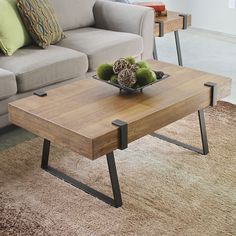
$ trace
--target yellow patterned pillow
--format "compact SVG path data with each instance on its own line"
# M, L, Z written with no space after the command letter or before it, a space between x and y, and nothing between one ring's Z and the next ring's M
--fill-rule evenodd
M55 44L65 37L62 29L58 22L56 15L51 5L48 0L17 0L17 6L19 10L22 17L24 23L30 34L36 43L38 45L43 48L47 47L51 44Z

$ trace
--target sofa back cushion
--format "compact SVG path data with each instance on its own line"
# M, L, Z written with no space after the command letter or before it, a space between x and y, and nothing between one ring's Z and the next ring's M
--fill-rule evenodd
M92 26L94 23L93 7L96 1L97 0L51 0L52 6L53 6L59 20L60 25L62 26L63 30L69 30L84 27Z
M31 43L31 39L22 21L19 13L18 12L16 4L16 0L0 0L0 50L1 52L1 49L4 54L9 56L13 54L16 50Z

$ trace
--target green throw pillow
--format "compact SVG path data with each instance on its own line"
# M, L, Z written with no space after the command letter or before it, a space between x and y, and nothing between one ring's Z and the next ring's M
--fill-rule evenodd
M17 0L17 5L20 12L25 25L33 39L35 40L36 44L42 48L46 48L51 44L55 44L65 37L62 29L58 22L55 12L48 0Z
M31 39L25 28L18 11L16 4L16 0L0 0L0 49L4 54L9 56L13 54L16 50L31 43Z

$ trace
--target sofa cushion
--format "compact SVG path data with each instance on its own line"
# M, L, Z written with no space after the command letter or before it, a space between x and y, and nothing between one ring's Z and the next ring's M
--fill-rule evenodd
M34 46L31 46L17 51L11 58L2 56L0 56L0 67L6 69L15 73L16 77L18 92L23 92L37 89L44 86L69 79L74 78L86 73L88 66L88 60L86 55L82 53L73 50L55 46L50 46L46 49L42 50Z
M142 53L143 49L143 44L142 37L137 35L128 33L124 33L99 29L89 27L75 30L67 31L67 38L60 42L59 43L60 46L73 49L84 53L88 56L89 62L89 70L95 70L99 64L104 63L112 62L119 58L127 56L138 56Z
M17 0L17 5L20 12L23 20L30 34L38 46L45 48L51 44L55 44L64 38L63 30L59 24L53 8L48 0L40 0L42 1L34 0L29 1L27 0Z
M93 7L96 1L97 0L50 0L54 9L55 10L61 26L62 26L63 30L69 30L84 27L92 26L95 22L94 23Z
M7 98L17 93L16 79L14 73L1 69L0 70L0 100Z

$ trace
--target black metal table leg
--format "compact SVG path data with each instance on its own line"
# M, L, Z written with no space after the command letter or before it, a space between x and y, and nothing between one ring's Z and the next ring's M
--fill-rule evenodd
M179 141L165 136L160 134L155 134L157 133L151 134L151 135L160 139L176 145L180 146L189 150L194 151L203 155L207 155L209 153L209 149L208 144L206 127L205 122L204 112L203 110L199 110L198 113L200 128L201 137L202 145L202 149L195 147L192 146ZM217 92L217 84L213 82L208 82L203 85L211 88L211 95L210 106L214 106L217 105L217 97L218 99Z
M107 154L107 160L110 176L112 187L114 199L114 205L115 207L119 207L122 206L122 199L120 189L117 173L116 168L114 156L114 152Z
M48 165L50 146L50 141L49 141L45 139L44 141L43 148L42 159L41 168L43 169L49 173L61 179L77 188L78 188L91 195L103 201L108 204L117 208L121 206L122 206L122 201L120 189L117 172L115 162L114 156L113 152L108 154L107 155L107 160L110 176L112 187L114 199L86 185L56 169Z
M158 60L157 46L156 43L156 39L154 36L153 47L153 56L154 60Z
M198 112L199 122L201 135L202 145L202 153L203 155L207 155L209 153L209 149L208 144L207 135L205 121L204 112L203 110L199 110Z
M205 123L204 114L203 110L199 110L198 113L200 126L202 145L202 149L200 148L194 147L188 144L186 144L182 142L175 139L170 138L164 135L158 134L156 133L150 134L154 137L158 138L162 140L176 145L184 148L198 153L203 155L207 155L209 153L207 137L206 128Z
M174 31L175 37L176 47L178 59L178 62L179 66L183 66L182 56L180 43L179 34L178 30L176 31Z
M89 194L113 206L117 208L121 206L122 206L122 199L120 189L117 172L115 163L114 154L113 152L106 154L109 171L113 194L114 199L86 185L81 182L78 181L58 170L48 165L50 148L50 141L46 139L44 139L42 157L41 168L48 172L49 173L67 182L75 187L80 189ZM127 148L128 146L128 124L125 122L121 120L115 120L111 123L119 127L119 149L123 150Z
M48 168L49 153L50 151L50 141L46 139L44 139L43 148L42 159L41 164L41 168L45 170Z

